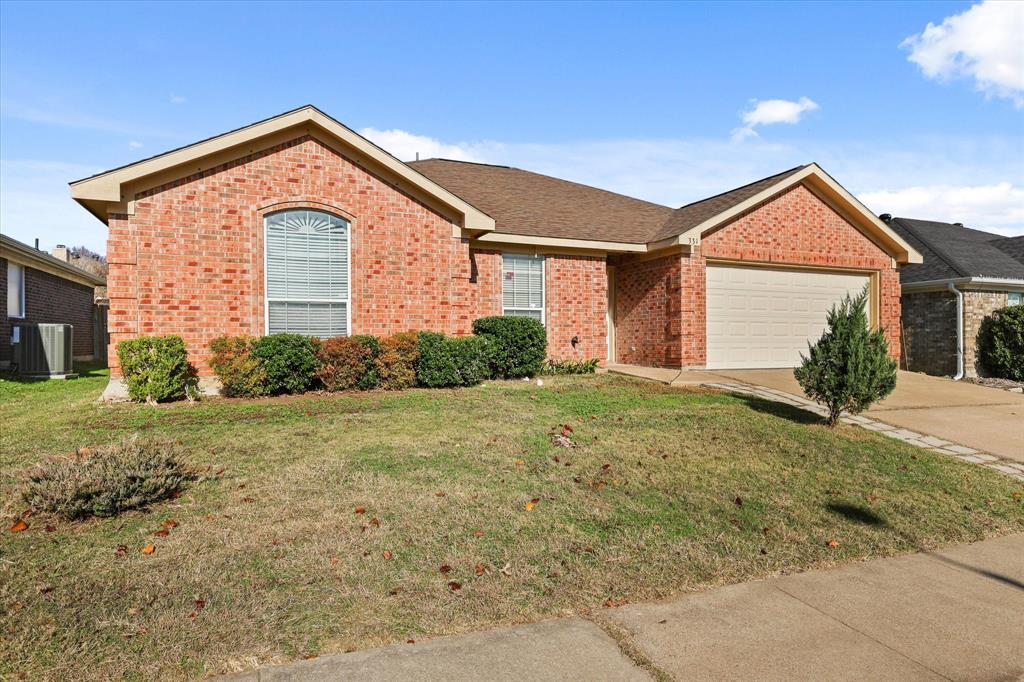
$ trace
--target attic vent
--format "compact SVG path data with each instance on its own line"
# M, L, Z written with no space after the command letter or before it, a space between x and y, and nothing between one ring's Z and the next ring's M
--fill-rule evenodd
M952 224L958 227L964 227L964 224L961 222L957 222L955 223Z
M892 215L888 213L884 213L879 215L880 220L881 220L886 223L889 223L892 219Z

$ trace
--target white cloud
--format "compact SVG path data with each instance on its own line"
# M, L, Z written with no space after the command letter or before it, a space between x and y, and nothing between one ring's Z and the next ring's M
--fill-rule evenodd
M129 148L134 150L135 149L139 149L143 147L143 143L140 142L135 140L131 140L128 144Z
M416 159L418 154L420 159L435 158L443 158L466 161L474 161L479 160L471 145L459 144L445 144L433 138L408 132L400 129L380 130L373 128L363 128L358 132L401 160L408 161Z
M170 103L175 104L184 104L188 99L184 96L177 95L172 92L169 97Z
M733 141L737 142L752 137L757 137L756 126L760 126L784 123L789 124L797 124L805 112L817 110L820 105L805 96L796 101L792 101L780 99L764 100L752 100L753 107L742 114L743 125L733 131Z
M857 197L872 209L897 216L936 220L944 222L960 222L969 227L1009 235L1020 234L1024 225L1024 186L1015 186L1008 181L989 185L939 185L913 186L895 190L886 190L862 193Z
M1024 108L1024 3L1015 1L986 0L960 14L947 17L938 26L929 22L921 33L910 36L901 43L900 47L910 50L909 60L918 65L927 77L940 80L947 80L959 77L973 78L977 89L988 95L1010 99L1017 108Z

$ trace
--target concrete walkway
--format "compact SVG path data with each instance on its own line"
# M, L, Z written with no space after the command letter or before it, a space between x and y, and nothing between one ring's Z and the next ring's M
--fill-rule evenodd
M1024 534L958 547L725 587L660 603L604 609L591 620L574 618L332 656L235 675L231 679L251 681L404 680L657 680L854 680L877 679L922 680L1020 680L1024 671Z

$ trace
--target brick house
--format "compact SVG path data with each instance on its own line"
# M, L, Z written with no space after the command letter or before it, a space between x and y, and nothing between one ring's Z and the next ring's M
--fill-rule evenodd
M99 357L106 359L105 338L94 338L97 317L104 314L95 306L95 290L105 284L104 279L69 264L67 248L58 247L52 255L4 235L0 235L0 299L5 300L7 307L6 314L0 318L0 367L9 367L12 357L12 327L15 322L60 323L73 325L73 355L76 360L89 361Z
M978 341L983 321L998 309L1024 302L1024 236L1008 237L965 227L961 224L892 217L884 214L881 218L924 256L924 262L901 268L903 337L901 364L904 369L942 376L977 376L984 373L978 358Z
M116 342L139 335L182 334L201 376L208 376L207 343L219 334L260 334L288 331L324 336L355 333L385 334L419 328L466 335L474 318L489 315L531 315L549 331L549 356L675 367L794 367L808 339L821 333L827 308L845 293L869 289L872 322L886 329L894 355L899 353L900 295L898 266L921 259L916 251L815 164L802 166L677 209L514 168L436 159L403 163L314 107L307 106L246 127L71 184L72 196L109 227L110 363L117 377Z

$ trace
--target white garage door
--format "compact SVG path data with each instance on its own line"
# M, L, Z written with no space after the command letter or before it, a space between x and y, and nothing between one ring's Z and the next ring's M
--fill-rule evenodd
M859 294L870 281L867 275L855 274L709 265L707 269L707 367L720 369L731 368L766 368L797 367L800 362L800 352L806 353L808 340L817 340L825 329L827 311L847 293L854 295Z

